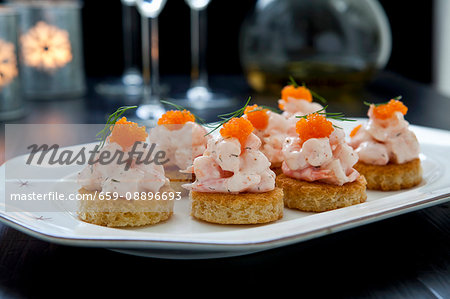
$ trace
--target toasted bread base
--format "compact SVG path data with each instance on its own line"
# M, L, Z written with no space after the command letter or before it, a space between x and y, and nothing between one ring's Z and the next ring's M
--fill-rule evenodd
M309 212L321 212L349 206L365 202L367 198L366 191L366 181L363 175L353 182L347 183L342 186L333 185L319 182L309 182L295 179L289 177L284 174L280 174L276 179L277 186L283 188L284 196L284 202L286 207Z
M390 163L386 165L374 165L366 164L362 162L358 162L354 167L360 174L364 175L367 181L367 188L373 190L392 191L404 189L413 187L419 184L422 180L422 170L420 158L418 158L402 164L396 164Z
M131 227L155 224L168 219L173 213L174 200L127 200L123 198L119 198L116 200L100 200L97 195L91 200L81 200L79 204L78 217L83 221L94 224L111 227ZM94 192L81 188L79 191L80 194L89 194L94 196ZM160 189L160 193L165 192L173 192L173 190L166 186Z
M280 188L275 188L274 190L262 193L241 193L237 194L221 193L207 193L191 191L190 195L192 203L191 215L195 218L212 223L225 224L252 224L272 222L282 218L283 214L283 190Z

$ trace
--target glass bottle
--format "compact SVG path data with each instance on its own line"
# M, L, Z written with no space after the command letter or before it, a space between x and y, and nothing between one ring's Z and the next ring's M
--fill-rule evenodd
M374 74L385 66L390 56L391 48L391 33L388 20L380 3L376 0L258 0L253 11L244 23L241 30L240 45L241 62L250 85L256 90L262 92L272 91L277 93L287 82L291 75L298 81L317 88L337 87L351 89L361 87L372 78Z

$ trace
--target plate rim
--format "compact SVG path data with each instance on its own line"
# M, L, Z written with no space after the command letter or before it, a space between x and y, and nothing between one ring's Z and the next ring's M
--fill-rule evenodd
M372 214L344 221L334 225L292 235L260 241L248 242L224 243L205 240L205 242L166 240L138 239L115 239L81 238L67 237L54 235L31 228L24 224L13 220L0 212L0 221L22 232L45 241L51 241L59 244L89 247L116 248L131 248L150 249L153 247L142 246L144 244L152 244L162 248L166 245L176 245L179 247L187 247L196 246L205 249L209 247L230 249L235 248L239 250L246 250L258 247L274 247L271 245L277 245L282 246L297 242L304 241L317 237L345 230L356 226L356 224L364 225L414 211L420 209L436 205L443 204L450 201L450 193L446 193L417 202L397 207L386 211L382 211ZM122 246L122 244L135 244L140 246Z

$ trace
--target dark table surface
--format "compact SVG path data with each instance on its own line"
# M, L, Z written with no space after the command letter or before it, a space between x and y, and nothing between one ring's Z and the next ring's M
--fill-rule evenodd
M136 292L149 297L155 295L154 290L158 289L169 296L179 292L183 295L230 295L243 294L241 288L251 292L254 296L271 291L280 294L287 290L297 297L326 297L421 298L450 298L450 204L446 203L297 244L244 256L206 260L170 260L136 257L110 251L106 249L62 246L39 240L0 223L0 297L62 297L71 296L118 295L121 289L129 296ZM439 94L432 87L407 80L393 73L382 73L356 98L343 96L338 98L328 97L331 111L344 111L350 116L364 116L367 109L361 103L361 98L370 101L382 101L401 94L409 109L407 119L414 124L450 130L450 99ZM96 95L93 88L96 80L89 80L89 89L86 97L81 99L29 102L29 115L15 123L102 123L107 113L124 104L132 104L133 100L125 102L121 99L108 99ZM212 85L232 92L240 101L237 107L252 93L242 77L236 76L211 77ZM163 78L166 87L184 89L188 81L182 77ZM277 97L253 95L254 102L274 105ZM214 121L218 111L197 112L210 121Z

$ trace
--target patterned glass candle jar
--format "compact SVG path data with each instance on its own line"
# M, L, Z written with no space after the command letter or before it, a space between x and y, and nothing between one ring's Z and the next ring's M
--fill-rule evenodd
M81 96L85 90L85 82L82 49L82 37L80 15L81 4L76 1L24 1L11 3L20 14L19 32L20 58L20 66L23 92L27 98L44 99Z
M17 52L17 15L15 11L9 8L0 5L0 120L5 120L20 117L24 111L24 107L20 92L20 85Z

